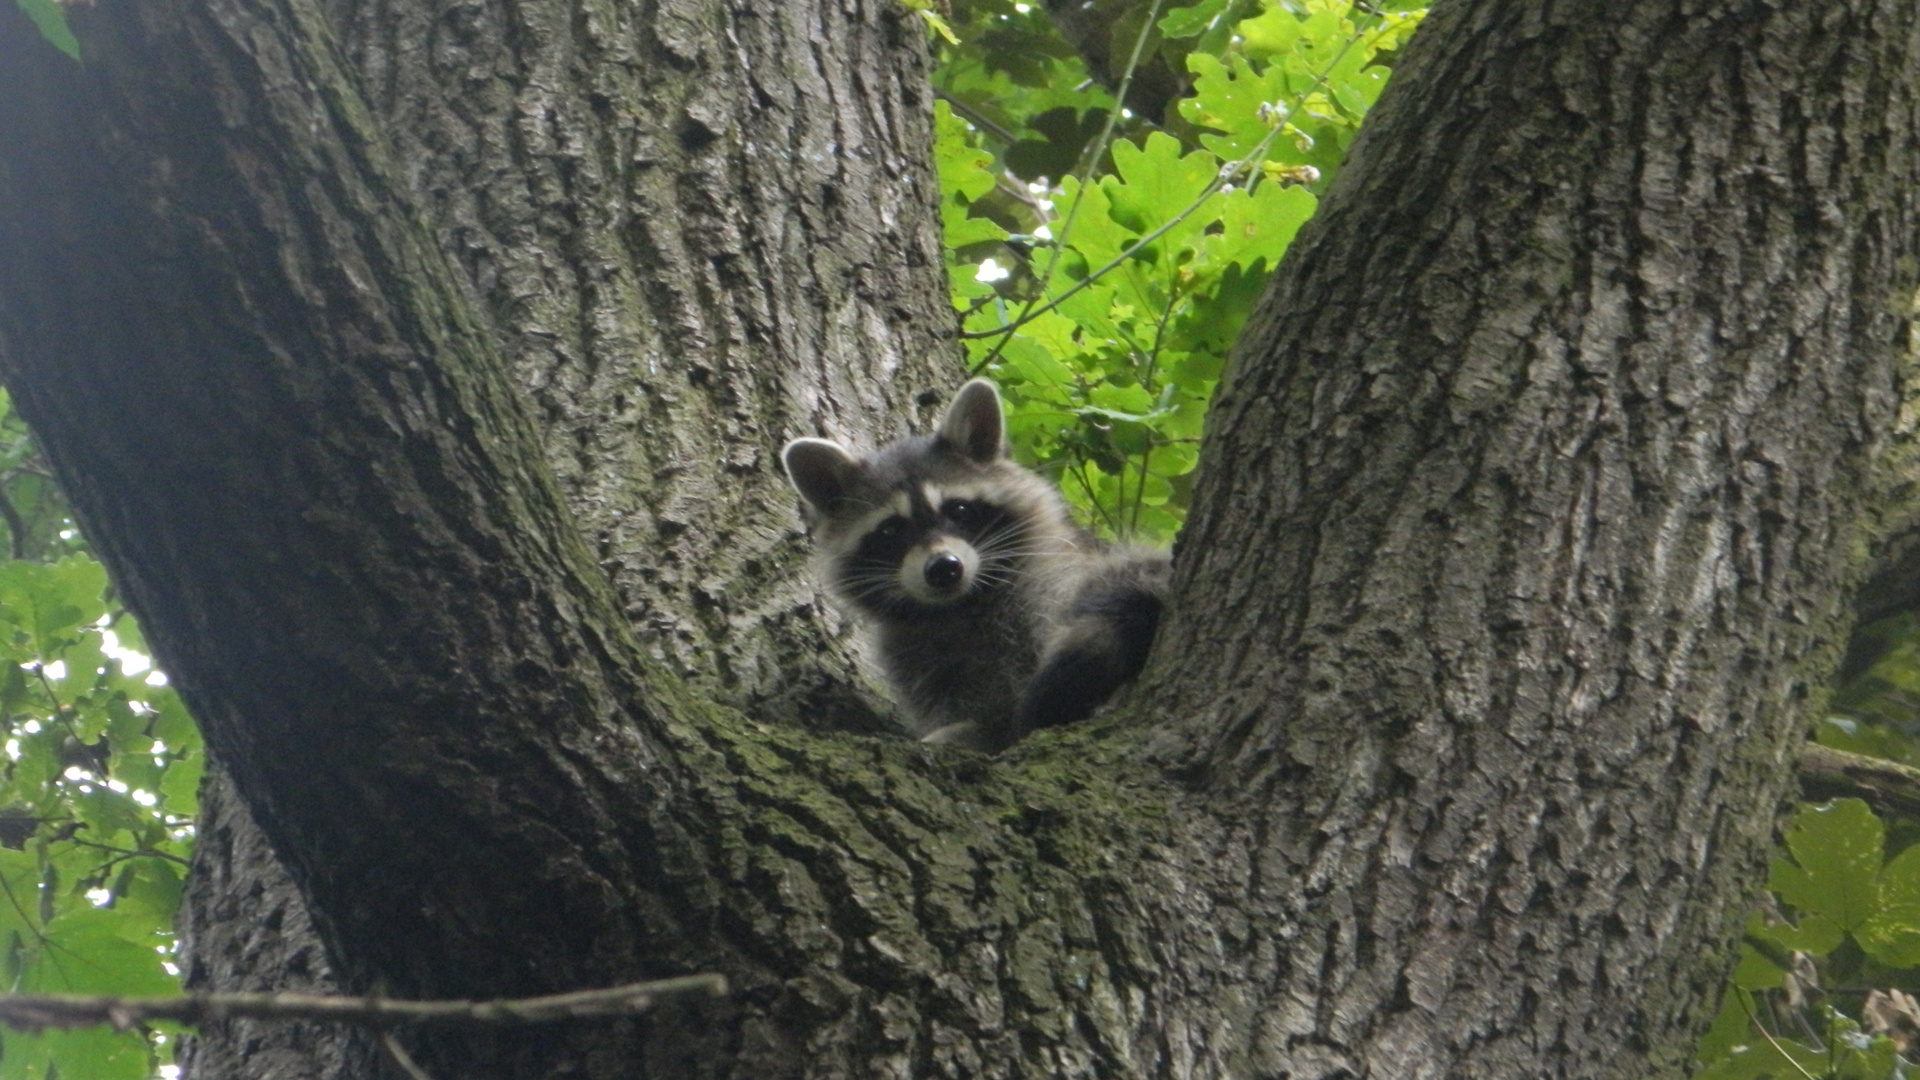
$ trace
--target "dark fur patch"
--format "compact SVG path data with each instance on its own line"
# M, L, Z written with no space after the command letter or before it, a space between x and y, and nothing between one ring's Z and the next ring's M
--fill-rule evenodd
M1018 740L1034 730L1083 720L1108 700L1119 687L1136 676L1143 667L1155 635L1163 607L1162 593L1151 586L1124 578L1091 580L1075 599L1065 621L1024 692L1008 741Z

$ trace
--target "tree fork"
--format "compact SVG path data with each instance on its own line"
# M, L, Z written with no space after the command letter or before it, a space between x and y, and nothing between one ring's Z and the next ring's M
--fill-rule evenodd
M1116 717L1037 737L997 760L756 723L722 702L754 699L687 679L651 617L637 641L600 564L606 545L589 476L561 454L546 362L524 363L485 273L447 253L459 236L398 177L436 167L432 139L396 158L370 106L403 71L343 4L338 35L305 6L155 3L77 11L92 60L80 74L37 60L16 16L0 30L0 80L19 107L0 115L0 364L98 547L304 893L349 987L411 997L519 996L718 969L740 990L728 1016L419 1044L433 1075L772 1075L1584 1076L1679 1073L1717 994L1803 720L1790 705L1832 665L1857 551L1900 524L1897 351L1914 255L1916 12L1896 1L1780 6L1463 0L1436 11L1241 348L1211 427L1173 615L1144 683ZM710 99L659 112L656 139L698 149L735 130ZM661 73L699 69L698 20L668 4L652 27ZM796 386L739 377L742 410L794 428ZM821 401L896 404L819 366L791 377ZM527 4L513 34L535 42L600 14ZM778 484L765 459L719 455L746 485ZM747 62L741 102L794 72ZM682 433L621 413L662 448ZM667 551L685 520L649 517ZM756 337L709 337L703 361ZM568 66L521 74L539 90Z

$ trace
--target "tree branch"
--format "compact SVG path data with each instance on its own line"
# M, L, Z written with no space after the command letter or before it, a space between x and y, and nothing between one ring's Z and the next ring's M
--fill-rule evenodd
M166 1020L194 1026L231 1019L282 1020L318 1020L377 1027L418 1022L528 1024L594 1017L628 1016L646 1012L660 999L699 996L721 997L727 993L727 980L720 974L699 974L610 988L520 999L481 1001L415 1001L294 993L196 993L173 997L136 998L74 995L0 995L0 1022L30 1033L49 1028L64 1029L108 1024L123 1031L153 1020Z
M1913 818L1920 817L1920 770L1885 760L1837 750L1808 741L1801 749L1797 764L1802 795L1811 801L1845 797L1859 798L1868 803L1876 812Z
M1868 581L1856 591L1854 607L1858 624L1865 625L1892 615L1920 608L1920 522L1895 532L1881 543L1872 564Z
M962 99L936 88L934 94L936 98L946 101L954 112L970 123L1010 146L1019 141L1019 136L986 116Z

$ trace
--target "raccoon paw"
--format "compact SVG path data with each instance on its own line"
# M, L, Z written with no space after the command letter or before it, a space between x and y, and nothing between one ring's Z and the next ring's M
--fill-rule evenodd
M1142 565L1142 584L1127 582L1090 589L1077 600L1073 613L1051 643L1039 668L1026 687L1015 718L1012 739L1022 738L1033 731L1084 720L1143 668L1164 605L1157 580L1146 582L1146 575L1157 570L1163 574L1166 563L1163 558Z

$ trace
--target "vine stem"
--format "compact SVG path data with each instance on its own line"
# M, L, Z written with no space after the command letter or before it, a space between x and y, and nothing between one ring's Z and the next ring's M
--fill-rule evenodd
M1029 321L1033 306L1045 293L1061 257L1084 198L1084 192L1093 172L1110 147L1132 83L1146 45L1157 23L1164 0L1154 0L1135 42L1120 83L1115 92L1115 103L1097 140L1082 164L1077 179L1077 190L1083 194L1076 198L1061 225L1060 233L1054 237L1047 262L1040 276L1034 295L1030 297L1022 311L1008 327L1007 335L970 371L970 375L978 375L1000 355L1011 336L1011 330Z

